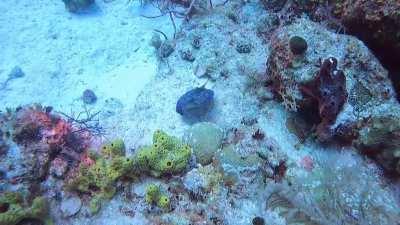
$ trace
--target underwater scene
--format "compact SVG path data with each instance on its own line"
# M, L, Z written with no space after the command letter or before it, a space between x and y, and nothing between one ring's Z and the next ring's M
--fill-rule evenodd
M0 31L0 225L400 225L400 0L33 0L0 0Z

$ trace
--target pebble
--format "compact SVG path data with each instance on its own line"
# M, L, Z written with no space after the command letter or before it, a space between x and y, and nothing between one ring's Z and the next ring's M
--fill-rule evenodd
M199 64L195 62L195 64L193 68L193 72L195 76L199 78L203 77L207 75L207 66L203 65L204 64Z
M75 196L73 196L63 200L61 203L60 209L64 217L70 217L76 215L80 210L82 206L82 203L79 197Z
M201 45L201 37L197 36L196 35L193 39L191 45L192 43L193 48L198 49L200 49Z
M8 79L13 79L20 78L25 76L25 74L22 69L18 66L15 66L11 71L8 76L10 78Z
M265 220L261 217L257 217L259 216L255 217L254 217L252 221L252 224L255 225L265 225Z
M97 97L93 91L89 89L87 89L83 92L82 97L82 99L85 104L93 104L97 101Z
M251 52L252 46L251 44L245 43L238 43L236 47L237 52L243 54L247 54Z
M154 33L150 41L150 45L154 47L155 49L159 49L161 47L162 43L162 41L160 35L156 33Z
M192 62L196 59L195 58L192 53L188 48L187 50L181 51L180 54L182 59L188 61L188 62Z
M173 46L172 42L166 41L164 41L161 45L158 50L158 54L160 58L166 58L170 56L174 51L175 50L174 48L174 44Z

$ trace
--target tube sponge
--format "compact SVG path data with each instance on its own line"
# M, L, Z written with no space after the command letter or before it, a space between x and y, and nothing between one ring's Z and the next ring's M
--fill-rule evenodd
M151 205L155 204L160 208L164 210L169 210L170 208L170 199L166 194L162 194L159 186L155 184L149 184L146 189L146 193L145 198L146 202Z
M133 158L125 157L125 147L124 142L120 139L118 139L106 144L101 147L101 155L92 152L88 157L94 162L90 164L81 163L79 169L75 175L71 178L67 184L67 188L72 191L77 191L83 193L89 193L92 197L90 204L90 209L92 213L96 213L100 208L103 200L111 199L114 195L116 191L115 184L120 178L124 178L126 177L133 178L138 174L135 170L136 163Z
M160 187L155 184L151 184L147 186L146 191L145 199L148 204L152 204L156 202L157 202L158 199L160 195Z
M176 138L168 135L164 132L160 130L154 131L153 140L153 145L144 147L136 154L135 161L138 162L141 171L148 172L152 175L156 177L166 174L174 174L182 172L186 167L189 161L191 154L191 148L187 145L184 144Z
M25 219L34 219L42 221L46 225L51 225L52 221L48 217L48 208L47 203L45 199L41 197L36 197L30 206L26 203L21 194L14 192L7 192L0 195L0 225L15 225Z
M101 153L106 157L111 158L119 156L124 156L125 154L125 145L122 139L117 139L109 143L105 144L101 147Z
M166 195L161 195L158 200L157 205L159 207L165 210L169 209L170 207L170 198Z

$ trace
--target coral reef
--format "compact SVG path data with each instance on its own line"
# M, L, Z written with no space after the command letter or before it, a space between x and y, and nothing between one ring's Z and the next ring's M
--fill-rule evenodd
M215 157L216 164L218 168L224 175L224 182L231 185L242 182L243 179L247 179L241 176L242 173L251 173L260 169L263 163L262 159L256 154L252 154L246 157L244 157L239 154L234 150L233 146L227 146L221 150Z
M111 137L126 137L125 142L121 139L110 140L109 135L103 136L107 142L100 146L96 139L92 143L93 151L88 148L87 139L100 134L86 133L86 121L94 117L85 108L87 117L59 116L48 107L23 107L0 116L0 145L4 143L4 153L0 155L0 192L11 189L31 194L26 202L21 203L20 208L33 209L41 202L31 204L39 192L51 202L51 215L58 224L172 224L281 225L285 224L332 225L342 224L357 225L393 225L399 222L399 207L391 188L370 160L360 156L352 146L317 144L310 133L314 132L321 141L338 138L347 140L361 152L376 159L388 171L400 172L399 136L400 128L398 104L386 72L363 44L351 37L331 32L303 17L290 26L281 23L278 31L269 37L270 28L277 25L270 13L263 10L258 1L229 1L213 6L210 0L193 1L195 8L204 11L211 9L206 14L182 15L187 20L171 42L163 41L156 35L152 41L161 62L155 77L145 86L135 102L119 96L122 101L98 102L96 109L102 110L100 123L107 125ZM20 149L28 169L16 177L14 171L20 170L19 163L3 165L3 161L17 162ZM101 16L122 8L124 3L104 1L98 7L108 6ZM146 65L154 61L140 61L141 53L148 53L148 48L138 48L133 60L139 59L139 70L149 71ZM126 21L129 17L122 15L111 22L129 29L137 25ZM311 10L318 7L317 0L291 0ZM3 184L6 179L22 185L32 180L36 183L25 189ZM200 121L211 111L210 121L188 125L185 120L191 117ZM194 90L205 93L186 94L176 101L186 91L206 81L211 90L205 85ZM40 223L34 217L32 221L7 221L6 225ZM272 98L272 89L284 102L290 112ZM11 211L10 204L0 204L0 216ZM108 72L129 72L123 64L121 68L107 67ZM163 3L171 4L163 1L154 4L165 10ZM99 54L105 59L115 60L107 54ZM151 37L142 32L141 41ZM183 140L172 135L184 134ZM104 53L93 45L91 49ZM162 128L173 133L156 130ZM151 141L149 134L155 130ZM284 2L272 0L273 4Z
M172 41L166 40L165 41L161 43L161 44L157 50L157 55L162 59L168 58L174 51L175 50L174 43Z
M109 143L105 144L101 147L101 151L102 155L108 158L118 157L126 155L125 154L125 145L123 140L121 139L118 139L114 140Z
M7 153L8 149L8 146L3 137L3 132L0 128L0 156L1 156Z
M175 137L167 135L166 133L160 130L156 130L153 135L153 145L144 147L137 152L135 158L141 171L150 173L152 176L159 177L163 175L170 174L176 174L181 172L185 170L188 164L189 160L191 156L191 149L188 145L184 144Z
M183 178L183 185L185 189L189 192L193 199L197 199L200 200L205 198L209 194L218 192L219 186L223 180L223 175L220 171L210 164L206 166L200 166L189 171Z
M41 222L46 225L51 225L53 224L51 220L48 216L48 209L47 202L44 198L40 197L35 197L30 205L27 202L20 193L12 192L8 192L0 194L0 225L15 225L19 224L22 220L36 220Z
M79 163L81 155L85 150L89 144L90 138L90 134L86 132L77 132L74 126L59 115L51 112L51 107L43 107L39 105L30 105L19 107L14 111L10 110L6 113L0 115L1 129L5 133L7 133L6 141L12 142L16 143L22 156L21 164L24 165L24 173L30 174L23 179L28 179L36 182L46 178L49 172L49 169L52 164L53 169L52 173L61 178L70 168L75 166ZM56 162L52 163L53 159Z
M314 119L321 117L330 117L329 129L319 133L322 140L339 136L345 139L356 139L356 127L361 124L364 119L378 116L382 108L388 108L388 114L398 114L395 92L386 71L377 60L360 41L350 37L330 32L318 24L303 19L299 19L291 25L283 27L277 31L271 41L271 55L268 59L267 66L267 76L271 79L272 88L283 101L286 107L290 110L305 114L305 118L311 118L317 125L322 121ZM318 44L309 42L309 48L313 51L307 51L301 60L293 56L288 46L288 37L300 34L306 39L317 39ZM322 77L329 78L324 81L328 89L318 90L319 93L312 93L311 89L317 90L314 83L314 87L306 87ZM311 100L319 96L318 104L310 104ZM332 102L336 102L334 106L326 108ZM338 65L345 74L336 69ZM336 60L328 61L333 55ZM329 94L322 100L322 94ZM321 63L321 58L329 58ZM327 105L320 105L324 100ZM321 64L319 70L315 65ZM345 101L348 94L349 100ZM357 109L363 107L363 111ZM332 76L321 76L323 74Z
M322 22L329 27L355 36L364 42L374 53L381 61L387 69L392 70L396 74L399 69L396 59L400 57L400 36L399 32L400 26L400 2L395 0L384 1L380 0L336 0L332 1L328 0L286 0L280 1L262 0L266 8L275 10L281 18L286 18L281 23L285 23L302 14L305 13L314 21ZM394 74L390 76L394 80L396 90L400 91L400 83L398 78Z
M396 116L387 115L387 116L378 117L372 118L364 123L368 124L360 130L360 137L356 140L355 144L362 153L367 155L375 159L389 172L393 174L400 174L400 143L399 139L400 125L398 117Z
M306 122L312 125L318 125L315 133L320 141L326 141L337 140L345 144L353 143L364 153L373 152L374 158L382 158L377 161L381 163L390 171L396 171L397 159L391 146L397 145L395 139L386 139L386 143L380 147L372 143L376 141L375 134L383 134L383 137L392 132L390 126L380 126L382 119L393 120L400 117L400 106L396 98L396 94L387 72L378 61L362 43L352 37L333 33L315 23L303 19L299 19L292 24L280 28L271 39L271 55L268 59L267 66L267 74L272 85L270 86L282 100L287 109L297 112ZM309 43L309 49L302 58L294 57L288 46L288 37L299 34L306 39L318 40ZM301 131L304 135L308 131ZM325 59L321 64L321 58ZM360 149L370 149L365 151Z
M71 196L69 197L65 197L60 204L60 211L62 212L62 216L66 218L69 217L71 217L77 214L80 210L82 206L82 202L80 198L77 196Z
M399 69L397 60L400 56L400 6L400 2L396 0L389 0L385 1L377 0L369 0L371 1L359 0L354 1L346 0L335 6L335 10L338 17L346 28L347 32L356 36L367 44L387 68L395 67ZM400 87L399 81L395 77L396 81L395 86L398 91Z

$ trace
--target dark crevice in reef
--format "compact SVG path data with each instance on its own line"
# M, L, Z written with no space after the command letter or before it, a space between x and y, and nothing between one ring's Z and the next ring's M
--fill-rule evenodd
M348 34L355 36L364 42L365 44L373 53L378 59L382 65L388 72L390 78L397 94L397 98L400 102L400 49L394 47L386 43L378 43L370 38L371 37L367 35L360 29L365 25L357 25L359 26L354 25L354 26L348 28Z
M391 81L396 92L397 96L397 99L400 103L400 52L392 52L389 50L384 50L386 49L380 50L374 49L373 46L369 46L374 53L385 68L386 69L388 70L388 74Z
M37 219L32 219L28 218L30 219L25 219L19 222L17 225L43 225L45 224L41 221Z
M397 95L397 99L400 103L400 52L399 54L394 57L394 58L386 60L384 59L380 59L380 60L384 67L388 70L389 74L389 77L391 80ZM397 59L398 60L397 65L394 61L394 59ZM387 56L385 56L388 58L391 58Z
M319 125L317 124L321 123L322 119L319 115L318 102L316 101L310 101L309 104L304 105L297 113L307 124L310 124L314 126Z
M9 203L3 203L1 204L0 205L0 213L4 213L8 211L9 209Z

